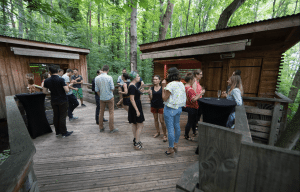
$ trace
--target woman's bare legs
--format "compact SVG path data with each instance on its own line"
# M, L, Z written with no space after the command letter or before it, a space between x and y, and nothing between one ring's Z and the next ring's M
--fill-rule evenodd
M158 113L153 113L154 120L155 126L157 132L154 136L154 138L158 137L160 134L159 126L158 117Z
M164 121L164 117L163 114L159 114L159 118L162 128L164 136L163 141L166 142L167 140L166 126Z
M132 130L135 141L137 141L136 138L137 124L132 124Z
M128 112L129 108L130 107L126 105L122 105L124 109Z
M136 137L135 137L137 142L140 142L140 137L142 130L144 126L144 124L142 123L137 123L136 133Z

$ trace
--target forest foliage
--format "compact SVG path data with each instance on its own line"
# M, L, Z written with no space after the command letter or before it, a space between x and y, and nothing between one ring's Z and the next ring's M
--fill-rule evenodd
M0 10L0 34L20 38L66 45L78 47L87 48L91 51L87 58L89 75L89 82L96 74L96 70L100 68L105 64L110 65L110 75L112 75L115 82L124 67L130 70L130 21L131 7L137 4L137 37L138 45L140 44L158 41L159 37L159 29L162 24L162 17L167 7L167 0L1 0ZM165 38L168 39L208 31L215 30L219 19L220 15L227 6L232 3L232 0L170 0L174 6L172 14ZM246 0L233 14L230 18L228 23L228 27L236 26L258 21L295 14L300 13L300 4L299 0ZM300 45L299 43L285 53L284 60L284 66L281 72L281 82L279 91L287 96L293 80L293 77L299 67L299 53ZM139 60L140 49L137 47L137 68L141 76L146 83L150 83L152 75L152 60ZM298 93L296 101L291 107L295 113L300 100Z

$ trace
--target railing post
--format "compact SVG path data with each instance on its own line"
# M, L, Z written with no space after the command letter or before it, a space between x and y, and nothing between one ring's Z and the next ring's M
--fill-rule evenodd
M270 131L269 140L268 144L274 146L275 142L276 131L279 117L280 117L280 104L279 102L275 102L275 103L273 111L271 126Z

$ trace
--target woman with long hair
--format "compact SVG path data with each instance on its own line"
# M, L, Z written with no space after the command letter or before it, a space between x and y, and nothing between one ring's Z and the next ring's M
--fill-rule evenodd
M51 77L51 76L48 72L44 72L46 73L42 74L42 80L41 87L45 86L44 85L44 82L46 79Z
M160 136L159 122L160 121L162 128L164 136L163 137L163 141L165 142L167 141L166 126L164 120L163 113L164 109L164 105L162 97L162 88L160 84L161 80L160 76L159 75L155 75L153 78L153 84L154 86L149 89L148 94L149 92L149 97L151 101L151 112L152 112L154 117L154 121L157 133L154 136L154 138Z
M185 111L188 112L188 119L187 123L185 127L185 134L184 136L186 140L193 140L189 136L190 129L192 128L193 134L193 138L196 134L196 125L198 121L198 119L197 118L199 105L198 104L198 100L201 96L202 92L199 93L199 94L195 91L194 91L193 87L192 87L195 81L194 75L191 73L187 73L185 77L186 84L185 85L186 97L187 95L186 106Z
M143 122L145 121L143 113L142 106L140 99L140 91L136 88L136 83L140 81L140 76L134 71L132 71L129 76L130 76L131 83L129 85L128 89L128 93L130 97L130 101L128 113L128 120L131 125L132 123L132 129L134 138L133 141L134 147L137 151L143 148L140 140L140 136L143 128Z
M223 95L228 99L236 102L238 106L241 106L243 103L242 97L243 93L243 88L241 78L239 75L233 75L235 76L231 76L227 82L230 87L228 93L228 95L224 90ZM225 127L234 128L235 118L235 109L229 116Z
M128 89L130 82L127 81L128 78L129 80L129 75L127 73L123 73L121 78L124 82L123 86L121 87L121 91L118 92L123 95L122 99L120 100L122 103L123 108L128 112L128 110L130 102L130 97L128 93Z
M201 99L203 94L204 96L205 90L200 84L200 81L203 76L203 73L201 69L196 69L198 70L194 70L193 73L195 82L193 84L193 86L192 86L197 95L201 94L200 95L200 97ZM202 112L200 107L198 107L197 116L197 121L200 121L200 119ZM197 136L196 135L196 131L194 135L193 133L193 137ZM196 127L198 127L197 123L196 122ZM199 106L199 101L197 101L197 102Z
M178 143L180 135L180 115L182 111L182 106L183 108L186 104L186 97L184 84L179 80L181 80L179 70L175 67L173 67L168 70L168 75L167 80L163 80L162 83L163 92L162 93L162 97L165 102L163 103L165 104L164 109L164 117L168 133L169 146L166 152L164 153L168 156L174 155L174 151L175 152L177 153L178 149ZM168 80L168 85L165 84ZM174 132L175 130L175 134L174 136Z

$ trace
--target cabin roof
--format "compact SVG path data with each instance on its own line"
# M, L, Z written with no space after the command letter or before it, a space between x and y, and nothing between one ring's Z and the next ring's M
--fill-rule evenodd
M184 48L196 46L200 46L226 42L237 41L246 39L250 39L252 45L258 45L262 46L266 44L275 44L280 42L280 46L283 52L290 48L295 44L300 41L300 14L295 14L287 16L260 21L250 23L223 29L215 30L174 38L140 45L140 49L142 54L150 52L157 52L165 50Z
M23 39L19 38L0 35L0 42L10 44L10 46L14 46L14 45L19 47L20 46L28 48L33 48L49 50L64 51L71 52L75 53L88 54L90 53L90 49L88 49L77 47L51 43L38 41Z

